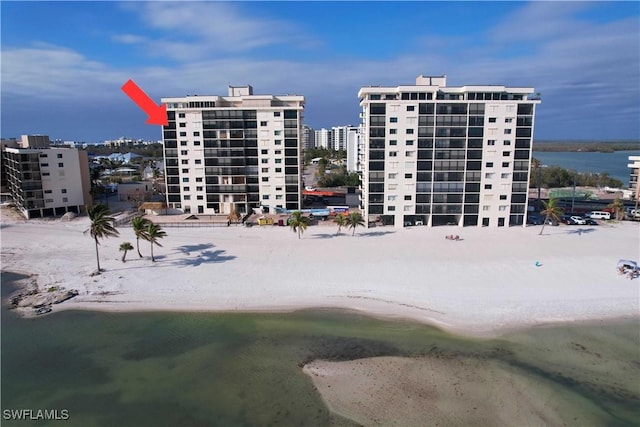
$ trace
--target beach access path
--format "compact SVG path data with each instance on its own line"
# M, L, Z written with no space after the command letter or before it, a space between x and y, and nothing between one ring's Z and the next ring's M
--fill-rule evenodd
M20 221L3 215L1 232L2 270L35 275L42 290L54 286L79 290L79 296L53 307L55 312L66 309L125 311L167 310L176 311L288 311L307 308L342 308L387 318L410 319L468 335L487 336L516 328L564 322L640 317L640 279L630 280L616 272L617 259L640 259L640 224L629 222L604 222L599 226L547 226L540 237L540 226L500 228L418 227L400 228L382 227L357 229L354 237L349 229L336 236L337 226L310 226L300 238L287 227L230 227L166 228L167 235L154 250L157 262L151 262L149 242L140 241L143 258L139 258L135 250L128 252L126 263L121 262L120 243L128 241L135 247L136 239L130 226L120 227L120 237L100 241L101 275L90 276L96 269L94 241L84 232L89 225L89 219ZM444 239L451 234L461 236L459 241Z

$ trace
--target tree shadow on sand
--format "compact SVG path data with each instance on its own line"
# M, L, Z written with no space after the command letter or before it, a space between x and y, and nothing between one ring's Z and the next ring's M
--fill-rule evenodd
M356 232L356 236L365 237L375 237L382 236L395 233L395 231L372 231L368 232L362 232L360 233Z
M191 266L195 267L207 263L219 263L228 261L233 260L237 256L225 255L223 254L227 251L221 250L217 250L213 251L207 250L203 250L198 254L189 258L175 260L172 264L178 266Z
M215 246L214 245L210 243L202 243L204 244L188 245L184 245L177 248L177 250L188 255L192 252L203 251L208 250L206 249L211 249Z
M578 235L590 233L597 231L593 228L578 228L576 229L569 230L565 233L570 234L578 234Z
M339 235L338 235L334 233L322 233L318 234L313 234L312 237L318 239L328 239L338 237L343 235L343 233L342 233Z

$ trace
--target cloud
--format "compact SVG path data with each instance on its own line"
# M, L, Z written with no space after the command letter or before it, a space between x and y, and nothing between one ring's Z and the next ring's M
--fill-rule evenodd
M133 35L114 36L114 40L124 43L138 43L144 45L146 52L152 55L168 57L177 60L195 60L209 55L231 54L252 51L269 46L286 45L290 48L296 46L303 48L317 44L298 24L263 16L254 16L247 4L239 3L205 2L133 2L123 4L125 9L135 12L146 27L154 31L160 32L162 36L150 38Z

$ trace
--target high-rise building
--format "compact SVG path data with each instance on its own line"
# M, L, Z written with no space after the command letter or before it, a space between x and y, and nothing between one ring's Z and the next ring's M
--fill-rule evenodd
M227 96L190 96L175 98L162 98L162 102L167 104L168 125L163 127L163 139L168 208L188 213L214 214L251 213L253 209L299 209L301 201L301 152L302 114L304 107L304 97L295 95L278 96L272 95L254 95L252 86L230 87Z
M72 148L50 147L49 136L37 135L23 135L19 148L4 147L2 166L6 175L7 187L18 210L27 218L34 218L65 214L67 212L81 213L92 201L90 191L91 184L87 152Z
M327 129L323 128L319 130L315 130L315 147L318 148L331 149L330 145L331 137L331 131Z
M307 125L303 125L302 130L302 148L303 150L307 150L315 147L315 131Z
M532 87L478 86L446 87L446 76L433 77L419 76L414 85L391 87L362 87L358 94L362 108L364 159L363 169L362 208L366 219L371 222L379 221L401 227L407 225L511 226L526 224L530 161L532 148L535 108L540 102Z
M361 133L359 128L353 127L348 127L346 147L347 159L346 165L348 172L356 172L360 170L359 158L359 154L361 149Z

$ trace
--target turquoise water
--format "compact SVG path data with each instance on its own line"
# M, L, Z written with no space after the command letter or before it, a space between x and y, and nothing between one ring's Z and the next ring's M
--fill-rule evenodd
M352 426L352 422L329 413L309 378L301 372L300 365L315 358L345 360L384 355L397 355L454 358L458 356L495 360L518 375L543 380L566 397L566 405L583 408L589 425L626 426L640 424L640 366L638 322L630 322L593 326L535 329L491 340L462 338L419 323L382 321L340 311L309 311L286 314L130 313L63 312L35 319L19 319L4 306L2 312L2 409L67 409L70 420L47 423L3 420L2 426L53 425L76 426L289 426ZM9 294L12 276L2 273L2 296Z
M554 166L559 166L579 172L593 172L597 173L608 172L611 177L621 180L625 186L629 186L629 180L630 170L627 166L629 156L640 156L640 150L635 150L631 151L618 151L610 153L590 152L533 152L533 157L541 161L543 165Z

